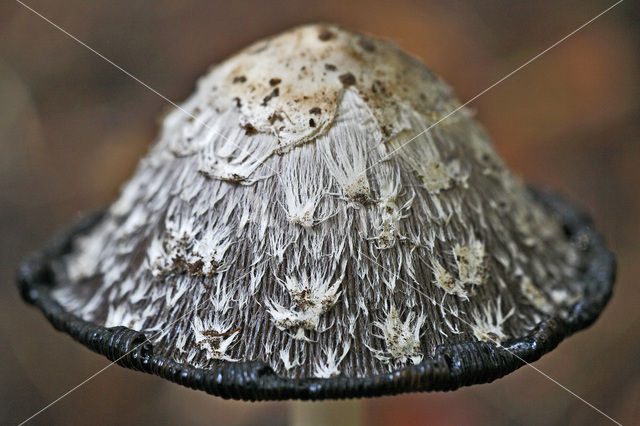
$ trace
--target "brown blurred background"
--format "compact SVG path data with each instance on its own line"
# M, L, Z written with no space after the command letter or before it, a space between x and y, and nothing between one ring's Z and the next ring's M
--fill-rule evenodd
M52 233L70 223L78 213L110 202L156 135L158 117L168 104L12 0L0 3L0 424L19 423L109 362L54 330L38 311L21 303L14 284L14 270L25 254L43 244ZM594 327L573 337L535 365L623 424L639 424L640 414L640 261L640 190L640 43L638 2L627 0L591 25L470 105L493 136L498 150L514 170L529 181L559 190L588 209L619 259L619 278L613 300ZM25 0L34 8L172 100L181 101L193 90L195 80L213 63L256 39L304 22L329 21L396 41L447 80L464 102L610 5L613 1L564 1L511 2L504 0L430 2L336 1L313 2L299 1L58 1ZM286 424L287 403L246 403L226 401L139 373L113 366L34 419L35 424ZM367 424L606 424L608 420L531 368L526 367L492 384L467 388L451 393L418 394L367 400L364 405Z

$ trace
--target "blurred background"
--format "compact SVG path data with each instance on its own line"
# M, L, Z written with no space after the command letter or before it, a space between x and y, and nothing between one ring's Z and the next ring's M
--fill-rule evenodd
M55 231L71 223L78 213L112 201L156 135L158 118L170 105L12 0L0 2L0 424L19 423L109 363L55 330L38 311L22 303L14 284L16 266L28 252L41 246ZM619 277L614 297L596 325L576 335L534 365L623 424L639 424L640 414L640 261L640 39L638 2L628 0L470 105L493 136L497 149L514 171L527 180L562 192L592 213L599 229L619 258ZM107 0L55 2L29 0L25 2L172 100L181 101L193 91L195 79L213 64L254 40L304 22L327 21L396 41L444 78L464 102L606 8L612 1L585 0L520 2L502 0L430 2L404 1L171 1ZM113 366L35 418L34 424L282 424L288 421L288 403L247 403L226 401L139 373ZM368 424L608 424L601 415L529 367L525 367L501 380L448 393L417 394L365 400L364 419Z

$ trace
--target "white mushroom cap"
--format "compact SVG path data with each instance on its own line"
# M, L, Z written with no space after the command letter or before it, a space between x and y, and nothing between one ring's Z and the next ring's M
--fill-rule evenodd
M493 344L527 335L545 314L564 316L582 291L576 280L580 258L557 221L504 166L483 131L463 109L409 142L460 105L442 82L416 60L384 42L328 25L307 25L259 42L211 69L190 98L166 117L158 140L99 224L78 240L60 268L64 277L53 296L64 308L86 320L106 327L125 326L145 333L153 340L155 352L181 363L203 368L244 361L262 361L281 376L293 378L344 376L361 377L390 372L432 356L441 344L481 340Z

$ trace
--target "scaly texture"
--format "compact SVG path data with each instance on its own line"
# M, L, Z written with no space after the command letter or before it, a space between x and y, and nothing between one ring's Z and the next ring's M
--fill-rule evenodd
M100 223L74 244L74 250L57 267L60 285L53 294L58 303L82 318L109 327L123 325L148 334L158 354L198 367L213 368L225 362L263 360L282 376L296 378L345 376L360 377L391 371L433 355L438 344L476 340L495 343L527 334L546 314L563 316L581 294L576 278L580 267L575 248L567 241L558 222L531 198L525 187L504 166L482 130L463 109L406 145L404 143L459 105L445 85L419 63L388 44L330 26L311 25L259 42L211 70L183 106L195 119L176 109L166 117L159 139Z

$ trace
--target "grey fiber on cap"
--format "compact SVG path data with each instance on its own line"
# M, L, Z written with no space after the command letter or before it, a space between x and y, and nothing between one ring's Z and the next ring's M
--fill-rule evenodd
M465 108L450 114L460 106L449 88L426 67L391 44L330 25L306 25L257 42L213 68L198 83L195 93L165 118L158 138L114 203L105 210L88 216L29 258L20 268L19 283L24 299L40 308L56 328L121 365L224 397L249 400L345 398L448 389L497 379L553 349L563 338L593 323L611 296L616 262L585 214L557 195L527 187L505 167L484 131Z

